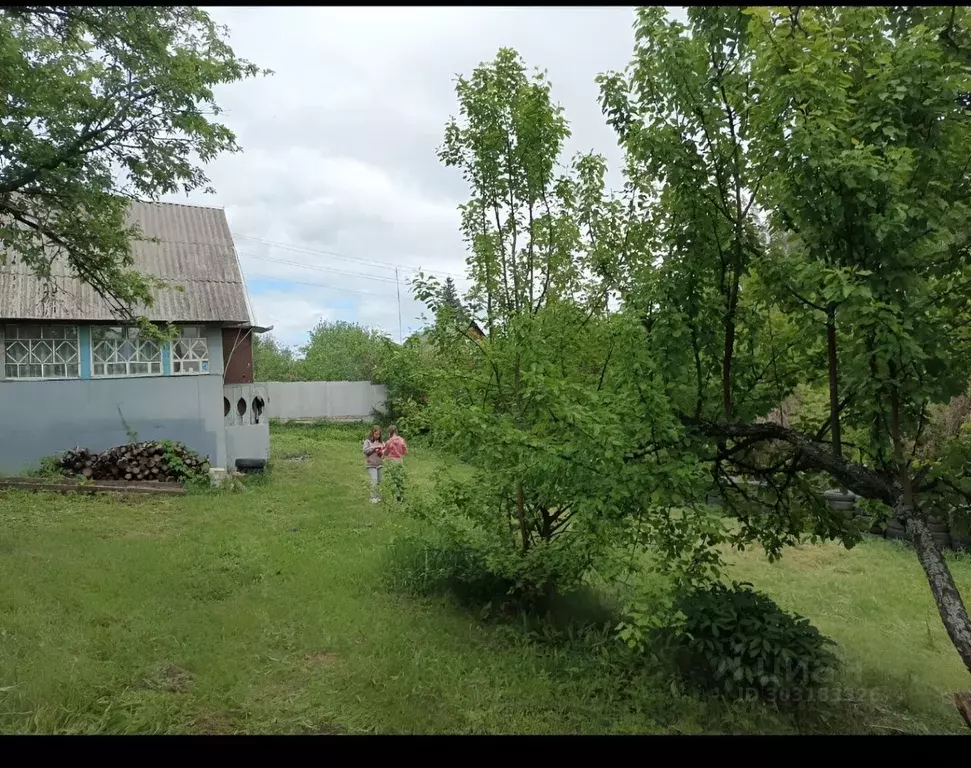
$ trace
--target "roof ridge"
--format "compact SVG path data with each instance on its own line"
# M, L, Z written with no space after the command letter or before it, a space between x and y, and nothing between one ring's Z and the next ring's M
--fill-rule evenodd
M162 205L175 206L208 210L225 211L225 206L213 206L194 203L188 203L165 201L139 200L132 200L135 202L146 205Z

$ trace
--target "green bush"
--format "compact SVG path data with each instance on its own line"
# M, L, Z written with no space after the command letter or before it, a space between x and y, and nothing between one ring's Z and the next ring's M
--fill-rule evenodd
M806 618L784 611L768 597L751 589L751 585L734 583L729 587L722 584L689 590L676 597L674 604L681 619L677 627L661 630L662 639L686 683L703 691L720 693L732 698L759 698L784 704L809 700L814 690L825 682L836 668L837 660L828 647L834 643L819 632Z
M450 591L464 595L474 594L504 610L543 612L553 597L577 591L603 547L603 538L586 532L578 523L567 535L555 536L548 540L533 537L527 551L516 544L507 517L497 517L496 511L509 499L505 489L493 474L474 472L463 478L440 475L434 492L408 494L403 511L422 522L430 546L442 550L444 559L453 570L448 577L440 580Z
M501 601L514 590L514 583L490 571L484 553L466 542L428 532L423 535L413 534L393 540L389 547L389 580L392 587L407 594L423 596L438 594L450 594L466 605L482 605Z
M420 533L398 539L390 546L390 575L392 584L402 591L413 594L449 594L467 606L509 614L524 613L544 614L559 597L576 592L582 584L583 571L582 554L567 547L538 543L526 553L511 550L495 537L464 520L452 519L424 525ZM412 513L425 499L407 498L403 508Z

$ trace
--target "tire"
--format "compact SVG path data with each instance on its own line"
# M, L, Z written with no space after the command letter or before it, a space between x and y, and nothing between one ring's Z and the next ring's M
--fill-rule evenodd
M240 470L261 470L265 468L266 464L266 459L248 459L240 458L235 461L236 468Z
M856 507L856 502L851 500L849 501L833 501L827 500L827 504L831 509L843 512L853 512Z
M949 534L936 534L932 533L932 538L936 546L941 550L948 550L952 548L952 542Z
M887 521L886 528L886 537L890 539L909 541L909 537L903 524L899 521L895 519L891 519Z

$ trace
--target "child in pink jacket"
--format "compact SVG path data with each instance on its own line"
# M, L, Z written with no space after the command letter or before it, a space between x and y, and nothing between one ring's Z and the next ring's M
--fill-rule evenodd
M389 438L383 445L382 456L389 460L388 471L396 502L401 503L403 496L403 456L408 453L407 443L397 432L396 425L390 425L389 430Z

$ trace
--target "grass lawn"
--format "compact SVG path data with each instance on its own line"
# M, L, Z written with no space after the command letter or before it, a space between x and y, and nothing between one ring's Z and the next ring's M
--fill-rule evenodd
M0 731L56 733L253 732L304 733L550 733L597 732L650 733L860 731L878 733L967 731L946 695L971 683L943 630L915 557L901 546L877 540L848 551L826 546L797 549L773 566L753 552L734 556L734 576L751 581L786 607L808 615L823 632L837 640L846 663L840 701L809 716L783 715L759 704L731 705L678 694L665 679L617 667L610 640L546 643L512 625L486 624L442 599L414 600L392 594L383 582L387 542L410 527L390 505L368 504L358 431L296 426L273 430L273 475L243 492L129 499L0 493ZM434 469L434 457L415 449L408 464L411 482L421 482ZM971 594L971 559L953 558L952 569L966 596ZM281 460L296 453L310 456L302 461Z

